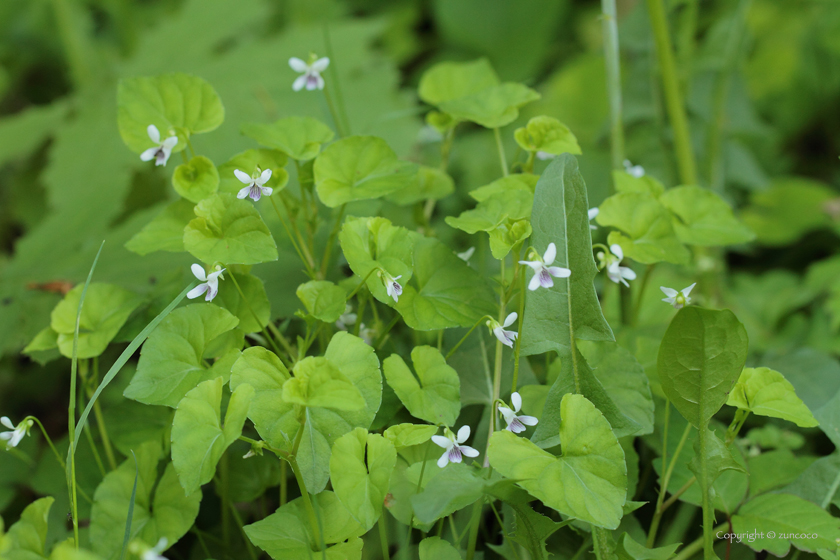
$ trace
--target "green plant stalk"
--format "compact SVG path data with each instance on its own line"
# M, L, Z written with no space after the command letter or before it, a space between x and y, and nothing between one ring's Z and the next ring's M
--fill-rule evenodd
M691 143L689 125L679 85L679 76L676 66L663 0L647 0L647 6L655 41L667 111L674 135L674 147L679 173L679 177L682 184L693 185L697 184L697 177L696 164Z
M260 325L261 331L266 340L271 344L272 348L279 356L281 352L274 341L265 328L253 309L237 281L233 272L229 272L229 276L234 284L237 291L244 302L250 313L257 324Z
M507 162L504 148L499 127L493 129L496 143L497 150L503 175L505 178L509 174Z
M620 57L616 5L616 0L602 0L602 31L604 39L604 50L607 88L609 97L610 117L610 133L611 163L613 169L622 170L625 157L625 147L623 125L623 107L621 85Z
M637 325L643 301L643 298L650 281L654 269L656 265L655 263L647 266L643 275L633 310L632 325Z
M680 553L674 556L671 560L688 560L700 551L704 549L704 537L700 537L683 548ZM711 534L728 529L728 522L719 525L710 530L710 535Z
M340 208L335 220L334 225L329 235L324 254L321 263L319 279L325 279L330 260L331 252L340 228L346 207L346 202Z
M347 111L340 85L337 66L337 60L333 50L329 31L328 24L324 22L323 32L325 49L330 61L330 71L335 88L339 108L343 119L344 129L347 135L351 135L351 129Z
M309 494L306 488L305 482L296 460L296 456L301 442L305 427L306 419L306 411L304 407L301 417L300 424L293 446L292 453L287 459L297 482L313 534L314 541L319 542L321 538L319 526L312 502Z
M228 504L232 516L240 532L240 534L246 546L251 560L258 560L258 557L244 529L244 524L234 503L228 500Z
M288 493L287 467L288 463L285 461L281 460L281 465L279 499L281 507L287 503Z
M716 556L714 552L713 531L712 527L714 523L714 510L711 502L710 489L701 483L702 501L703 539L704 560L716 560ZM708 480L707 445L708 420L702 422L698 430L700 473L703 481Z
M592 526L592 536L595 554L596 558L599 560L609 560L613 557L612 548L610 545L609 533L604 528Z
M124 560L131 534L131 528L133 517L133 512L135 504L137 485L139 477L139 468L136 457L133 450L131 451L135 464L135 476L132 490L129 505L125 527L124 536L120 554L120 560Z
M390 560L389 547L389 542L387 526L387 520L385 510L381 514L377 523L378 525L382 555L383 560Z
M484 498L481 498L475 502L470 520L470 528L466 560L473 560L475 554L480 521L484 502Z
M654 516L652 520L647 539L647 547L652 548L655 542L656 536L662 515L667 508L663 506L664 498L668 488L675 466L692 428L691 424L687 424L685 429L672 457L670 462L665 470L656 504L656 508ZM670 402L666 400L666 422L663 439L663 445L662 466L666 465L667 461L667 430L670 411Z
M516 392L518 387L518 382L520 355L521 341L524 322L526 291L526 284L525 282L526 276L522 270L522 265L518 265L520 270L520 301L518 317L518 333L515 345L514 371L513 375L511 393Z
M445 172L448 168L455 127L454 126L445 133L441 146L441 154L440 169ZM425 222L424 226L428 226L435 208L436 200L431 198L426 200L423 211L423 215Z
M61 465L62 469L65 469L65 463L61 456L58 452L53 442L49 436L40 420L36 417L32 416L29 416L24 419L24 422L30 419L37 423L48 444L60 465Z
M501 376L503 353L503 346L501 341L497 339L495 349L495 356L493 380L493 394L490 406L490 416L487 446L485 450L485 456L484 467L489 466L488 453L491 438L496 429L497 403L500 397L501 385ZM505 317L506 302L505 299L505 275L506 261L504 257L500 262L500 296L499 315L498 320L499 324L503 324Z
M83 430L83 432L90 447L93 455L94 460L103 478L106 476L108 471L106 470L90 430L89 426L86 425Z
M337 111L328 87L324 87L323 92L325 100L339 136L341 138L345 137L347 134L345 133L343 121Z
M840 486L840 472L838 472L828 491L821 504L821 509L827 509L829 505L833 499L837 491Z
M229 489L229 456L225 452L220 462L221 509L222 527L222 537L226 547L230 547L230 512Z
M571 559L572 560L577 560L585 553L589 546L592 542L592 538L588 535L584 540L579 548Z
M290 218L291 230L280 212L273 195L270 199L277 215L287 233L288 236L299 257L304 264L307 270L307 274L314 280L316 277L314 260L303 242L303 239L296 225L295 221L291 219L291 212L283 199L281 199L287 214ZM293 230L295 235L291 235ZM295 238L296 234L298 242Z
M447 360L451 357L469 336L479 325L487 319L491 319L492 318L486 315L481 317L459 341L446 355L445 358Z
M419 474L418 483L414 493L415 495L419 493L421 489L425 471L427 460L428 451L431 444L432 440L428 440L424 449L420 475ZM404 550L408 550L411 540L411 534L414 528L414 522L413 507L412 510L412 514L406 537Z
M94 415L96 419L97 426L109 466L111 471L116 469L117 465L114 452L111 443L104 418L99 401L94 401ZM99 366L98 357L93 357L93 379L99 384ZM93 389L87 386L88 399L92 398Z

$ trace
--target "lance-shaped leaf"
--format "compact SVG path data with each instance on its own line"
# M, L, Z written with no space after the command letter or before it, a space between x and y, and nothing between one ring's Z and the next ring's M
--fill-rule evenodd
M274 194L286 186L289 178L288 172L284 168L288 160L286 154L278 150L260 149L251 149L237 154L219 167L220 182L219 191L223 193L237 194L246 185L237 178L234 171L239 170L250 176L258 175L269 168L272 172L271 178L264 185L275 190Z
M117 95L119 129L122 139L131 150L139 153L153 146L147 132L148 125L156 125L163 140L172 133L179 137L174 152L187 148L187 139L193 134L208 132L218 127L224 119L224 109L218 95L211 85L199 77L181 73L147 77L137 77L120 80Z
M641 263L648 264L663 262L683 264L688 261L690 253L677 237L673 229L671 214L653 195L637 192L624 192L611 196L600 205L597 220L600 225L618 228L622 232L612 231L608 239L609 244L617 244L621 246L625 256Z
M627 474L624 453L608 422L601 412L582 395L569 394L564 396L560 406L562 420L559 430L561 445L561 455L556 457L527 440L507 431L495 432L491 438L488 453L490 464L505 477L516 480L520 486L548 506L563 514L597 526L612 529L617 527L623 514L627 488Z
M142 348L137 371L123 394L128 398L148 404L166 405L174 408L184 396L201 382L222 375L226 380L232 363L226 355L211 367L204 358L213 341L236 327L239 321L230 312L212 304L200 303L190 305L173 311L151 334Z
M280 119L271 124L251 123L244 123L240 128L242 134L251 138L264 146L282 151L293 159L300 161L310 160L317 156L322 144L329 142L333 139L334 133L327 125L312 117L304 117L294 116Z
M254 396L254 388L247 384L241 384L233 392L229 401L223 424L221 417L221 404L224 382L222 377L200 383L195 389L188 392L178 405L174 417L172 431L172 459L181 484L188 496L198 490L200 486L212 480L218 462L225 451L241 434L250 403Z
M552 288L529 291L526 295L526 313L523 327L521 351L523 355L540 354L552 350L566 354L574 345L574 339L601 341L614 341L612 332L603 315L593 282L597 269L591 249L591 240L589 224L587 191L574 156L564 154L554 159L540 178L536 187L531 223L533 228L532 245L542 255L551 242L558 248L554 265L572 270L569 279L556 279Z
M756 539L745 539L743 543L756 551L766 550L777 557L787 556L791 545L806 552L815 552L823 547L834 552L837 547L836 539L840 539L840 531L836 518L815 504L791 494L765 494L745 503L731 520L733 533L756 534Z
M212 161L203 156L196 156L189 161L176 167L172 180L173 186L178 194L186 199L196 203L214 194L218 189L220 180L218 172Z
M299 423L294 413L294 406L282 400L283 384L291 377L286 367L275 354L263 347L255 346L245 350L233 365L230 380L230 389L235 391L241 384L248 384L254 388L255 394L248 411L248 416L253 422L261 438L273 447L290 451L294 437L299 427Z
M187 497L180 485L173 464L169 462L158 481L158 465L161 453L160 445L156 443L145 443L135 448L136 464L134 457L130 457L115 470L107 474L96 490L91 513L90 541L94 551L106 560L115 560L119 557L123 542L126 522L126 514L129 509L136 475L137 487L135 495L130 539L141 539L147 543L157 543L160 538L166 538L169 546L174 545L190 528L197 517L202 494L200 490Z
M461 556L456 548L455 548L448 542L436 536L424 538L420 543L419 548L419 556L420 560L460 560Z
M364 406L357 410L340 410L329 408L306 408L305 427L297 458L308 490L313 494L322 491L329 478L329 461L332 445L336 439L357 427L369 428L381 403L382 393L382 382L379 366L379 362L373 349L361 339L346 332L337 332L331 340L324 357L333 366L358 389L364 400Z
M787 381L781 373L765 367L745 368L728 397L726 404L760 415L784 419L794 423L801 427L814 427L819 424L809 409L796 394L793 385Z
M582 154L575 136L566 125L553 117L543 116L531 118L526 126L516 130L514 136L517 143L523 150L531 152L541 152L558 155L565 153L576 154Z
M670 324L663 338L658 355L657 368L663 391L680 413L695 427L705 426L708 421L725 403L742 370L747 356L748 340L745 328L730 310L710 310L697 307L685 307L679 311Z
M496 296L486 280L452 252L450 248L438 240L414 234L414 284L404 284L403 293L395 307L409 327L419 330L433 330L459 326L470 327L483 315L494 315L497 311Z
M98 356L104 352L110 342L117 334L141 301L139 296L116 285L99 283L91 283L88 287L81 315L77 352L78 358L90 358ZM57 342L58 348L64 357L72 357L75 325L79 302L84 285L79 284L67 293L52 311L50 325L53 331L58 333Z
M157 251L184 252L184 229L195 216L193 203L185 199L181 199L168 205L152 221L147 224L124 245L127 249L142 256Z
M294 368L294 377L285 382L283 388L283 400L287 403L296 404L307 407L317 407L352 411L364 408L365 402L358 388L342 373L340 369L326 358L309 356L297 363Z
M184 248L197 258L208 264L219 262L229 264L254 264L277 260L278 256L275 241L259 213L250 201L238 199L232 194L220 193L201 201L194 210L197 217L190 221L184 231Z
M673 227L679 239L685 244L704 246L720 246L748 242L754 239L755 235L749 228L734 217L731 206L711 190L692 185L677 187L666 191L658 200L673 213Z
M352 271L366 281L366 285L373 295L381 302L393 304L393 299L388 295L382 279L378 273L383 270L395 278L404 286L412 276L414 237L407 229L392 225L390 221L384 218L351 218L346 219L339 236L342 251Z
M382 435L393 444L398 452L405 448L428 442L437 431L439 427L431 425L422 425L403 423L388 427Z
M314 178L318 196L325 205L332 208L337 207L348 202L379 198L407 187L415 181L418 168L416 164L399 160L395 152L381 138L370 136L351 136L333 143L318 156L314 164Z
M417 346L410 352L416 373L416 379L399 354L393 354L383 361L383 372L388 383L411 414L416 417L436 425L453 426L460 412L460 380L457 372L447 364L445 359L437 349L429 346Z
M51 497L45 497L32 502L23 510L18 521L9 527L8 532L4 535L2 531L2 520L0 520L0 550L3 554L2 558L10 560L35 560L46 557L47 552L46 543L49 513L55 499Z
M364 428L357 428L334 441L330 462L330 470L332 485L336 495L354 518L367 530L373 527L381 514L383 503L389 487L390 480L396 461L396 449L390 441L378 434L369 434Z
M314 280L300 285L296 291L296 295L304 304L308 313L320 321L332 323L338 320L345 310L347 295L344 289L329 281L320 281Z

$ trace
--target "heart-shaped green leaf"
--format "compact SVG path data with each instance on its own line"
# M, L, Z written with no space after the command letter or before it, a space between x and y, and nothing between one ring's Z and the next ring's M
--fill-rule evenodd
M171 133L177 135L178 142L173 151L186 149L188 138L193 134L208 132L218 127L224 119L225 112L219 96L209 83L196 76L180 73L155 76L127 78L120 81L117 94L119 132L123 140L130 149L138 153L155 146L148 136L147 129L148 125L156 125L163 140Z
M576 154L582 154L575 136L567 126L555 118L546 116L539 116L530 119L526 126L516 130L514 136L517 143L522 149L531 152L541 152L558 155L565 153Z
M212 479L215 473L217 464L225 451L241 434L250 403L255 393L254 388L247 384L241 384L233 392L229 401L223 425L221 418L221 405L224 382L222 377L203 382L187 393L177 406L172 427L172 460L182 486L188 496Z
M172 180L173 186L178 194L186 199L196 203L213 194L218 190L220 180L218 171L211 160L202 156L196 156L189 161L176 167Z
M90 358L98 356L104 352L110 342L117 334L141 301L139 296L116 285L99 283L91 283L88 287L81 315L77 352L77 358ZM57 342L60 353L66 357L73 357L73 344L76 318L83 285L79 283L56 305L51 314L50 327L58 333Z
M408 187L417 180L417 165L399 160L395 152L381 138L370 136L351 136L333 143L318 156L314 164L314 178L318 196L326 206L334 208L348 202L378 198Z
M460 380L456 371L446 363L445 359L437 349L429 346L417 346L412 350L411 355L417 377L411 371L398 354L393 354L383 361L383 372L388 383L411 414L416 417L436 425L453 426L460 412Z
M660 202L674 214L673 227L680 241L689 245L710 246L721 246L749 242L755 238L755 234L746 226L734 217L731 207L714 192L694 185L676 187L667 191L659 197Z
M390 478L396 462L396 449L390 441L378 434L369 434L364 428L356 428L335 441L333 445L330 466L331 481L336 495L354 518L367 530L373 527L381 514L383 503L389 488Z
M294 366L294 376L285 382L283 388L283 400L287 403L296 404L307 407L316 407L347 411L356 411L365 408L365 402L358 388L343 374L339 368L326 358L309 356L303 359Z
M2 522L0 522L0 544L4 559L13 560L34 560L47 557L46 539L47 539L49 513L55 499L51 497L45 497L34 501L27 506L20 515L19 520L9 527L8 532L3 536L2 529Z
M184 229L195 216L193 203L183 198L166 206L163 211L147 224L124 245L127 249L142 256L157 251L184 252Z
M495 432L491 437L488 453L490 464L505 477L517 480L519 485L546 505L566 515L602 528L615 529L621 519L626 498L627 476L624 453L608 422L593 404L581 395L566 394L560 404L562 421L559 428L562 454L557 457L541 449L529 441L508 431Z
M499 78L487 59L483 58L468 62L441 62L426 70L421 78L418 89L418 95L422 101L436 106L442 102L458 99L481 91L485 89L499 84Z
M438 104L439 108L456 119L474 122L488 128L498 128L513 122L519 115L519 107L539 99L540 94L524 85L517 83L503 83L460 98L442 102Z
M262 279L250 274L234 273L228 270L224 273L226 285L225 289L221 289L214 301L229 311L240 320L238 327L245 333L259 332L268 322L270 318L271 307ZM233 284L233 279L238 283L239 289ZM238 290L241 288L244 299Z
M429 441L432 435L437 432L438 427L431 425L422 425L403 423L390 426L384 431L383 436L393 444L398 452L405 448L421 444Z
M533 202L533 195L529 190L511 189L506 191L495 193L483 200L473 209L462 212L458 217L448 216L445 220L448 225L471 234L481 231L489 232L495 229L507 218L514 220L530 218Z
M445 171L435 168L420 165L415 179L412 183L401 189L386 196L386 200L401 205L406 205L430 199L436 200L444 198L454 192L454 181Z
M280 119L271 124L246 123L241 126L241 132L264 146L282 151L293 159L300 161L310 160L317 156L322 145L332 140L334 136L333 131L326 125L315 118L294 116Z
M175 310L153 331L143 346L136 373L124 393L125 397L149 404L155 404L176 407L185 394L201 382L221 375L227 379L232 362L226 355L211 367L203 357L214 340L235 328L240 321L229 312L213 304L199 303ZM231 358L236 359L235 353Z
M781 373L765 367L743 369L737 382L730 392L727 399L726 404L751 412L758 415L779 418L792 422L801 427L814 427L819 424L809 409L796 394L793 385L785 379Z
M188 224L184 231L184 246L192 255L208 264L219 262L226 264L253 264L277 260L278 256L276 245L271 233L258 212L250 201L237 199L233 194L219 193L201 201L194 210L197 217Z
M313 280L299 286L296 291L296 295L303 303L308 313L319 320L328 323L335 323L345 311L347 294L344 289L329 281L317 281Z
M455 548L448 542L436 536L424 538L420 543L419 548L419 554L420 560L460 560L461 556Z
M661 343L658 356L657 368L663 391L680 413L693 425L698 428L705 425L714 414L722 407L743 369L747 354L748 340L745 328L730 310L711 310L694 307L685 307L679 311L670 324Z

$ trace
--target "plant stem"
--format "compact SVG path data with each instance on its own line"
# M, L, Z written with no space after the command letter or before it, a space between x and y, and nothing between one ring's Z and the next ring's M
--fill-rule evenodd
M383 511L378 521L381 548L383 560L390 560L389 545L389 541L387 527L387 521L386 512Z
M244 525L240 516L233 502L228 501L229 508L236 524L239 529L242 538L245 543L247 549L251 560L258 560L258 557L244 529Z
M481 317L459 341L446 355L444 359L448 360L478 326L487 319L492 319L486 315Z
M65 462L61 457L48 434L45 429L43 425L39 419L33 416L26 417L24 420L30 419L37 423L41 430L48 444L62 468L63 470L65 467Z
M288 482L287 467L288 463L281 460L280 487L280 492L279 494L280 506L284 506L287 502L288 490Z
M647 6L655 41L667 110L674 135L674 145L681 184L697 185L697 170L692 147L688 120L679 86L679 76L676 66L663 0L647 0Z
M226 546L230 547L230 507L232 507L229 501L228 493L229 487L229 454L224 454L221 459L220 464L220 469L222 509L221 513L222 521L222 528L223 540Z
M672 496L661 505L660 514L664 514L665 511L669 508L697 481L696 476L694 476L686 482L682 487L672 494Z
M273 196L268 198L270 199L277 215L299 257L307 269L307 273L313 280L316 276L315 271L315 264L310 253L306 247L302 242L302 237L299 232L294 221L290 219L292 229L289 228L279 209ZM288 216L292 216L284 200L281 198L283 204ZM301 243L299 245L291 231L294 231Z
M249 302L239 284L233 272L228 272L229 276L234 284L242 300L245 304L256 323L260 326L261 331L266 339L271 345L273 349L279 356L281 352L272 338L268 333L262 322L258 317Z
M622 170L625 157L624 135L623 128L620 59L616 4L616 0L602 0L602 32L604 39L604 50L607 88L609 97L610 115L611 160L612 168L618 170Z
M346 204L343 204L340 208L333 227L330 233L322 260L320 270L320 277L321 279L325 278L331 254L332 248L341 225L341 221L343 217L346 208Z
M343 122L338 113L330 95L328 87L324 87L323 92L325 99L334 123L339 136L340 137L345 137L346 135L344 128Z
M466 560L473 560L475 554L480 521L484 502L483 497L475 502L470 520L470 528Z
M665 471L657 500L655 513L651 525L648 536L647 544L648 548L652 548L654 544L658 528L662 515L667 508L663 506L664 497L669 486L670 480L682 450L686 442L692 428L691 424L687 424L680 440L676 448L673 456ZM667 400L666 417L666 426L663 447L662 464L665 468L667 456L667 423L669 418L670 408L670 402Z
M714 523L714 510L711 504L710 493L710 489L705 482L708 478L707 443L708 420L700 424L698 432L701 489L702 495L703 542L704 560L717 560L713 548L713 536L712 527Z
M700 537L682 549L679 553L670 560L688 560L694 556L698 552L704 548L704 537ZM711 529L710 534L716 533L728 528L728 523L724 523Z
M592 538L589 536L587 536L582 543L578 550L570 560L577 560L585 553L589 546L592 542Z
M503 176L508 176L509 172L504 148L499 128L494 128L494 133L496 144L497 149Z
M337 60L334 52L332 48L331 38L329 32L328 26L325 22L323 30L325 49L330 61L330 71L335 89L339 108L343 118L344 128L346 135L351 134L351 129L346 107L340 85L340 80L338 74Z
M491 415L489 423L489 429L487 445L485 452L485 456L484 467L489 466L487 451L489 448L491 438L496 428L496 412L497 402L500 397L501 383L501 376L503 353L503 345L501 341L497 339L496 341L492 399L490 405L490 411ZM498 323L503 324L505 317L505 310L506 306L505 295L505 272L506 258L500 260L500 299Z
M296 460L296 456L301 442L305 427L306 419L306 411L304 408L301 418L300 426L296 436L291 455L288 460L298 485L310 525L313 532L313 539L316 543L320 541L320 533L319 526L311 500L311 498L306 488L305 482Z
M517 264L520 270L520 293L519 291L520 301L518 317L518 334L515 345L514 371L513 375L511 393L516 392L518 387L518 382L521 342L524 322L526 293L526 284L525 282L526 276L521 269L522 265Z
M110 440L99 400L95 400L93 406L94 413L96 420L98 429L109 465L111 470L115 470L117 466L114 452ZM93 357L93 379L98 386L99 383L99 366L98 357ZM88 385L87 392L88 400L92 398L94 389Z
M421 489L426 467L428 451L432 441L430 438L427 442L423 452L423 455L420 475L418 481L414 494L418 494ZM412 510L412 514L406 537L405 547L406 551L410 545L411 539L411 534L414 527L414 522L413 507Z
M649 283L656 264L650 264L646 268L641 281L633 310L632 323L635 326L638 322L639 317L643 301L644 294Z
M609 560L613 557L612 550L609 541L609 533L604 528L592 526L592 536L595 554L595 555L598 560Z

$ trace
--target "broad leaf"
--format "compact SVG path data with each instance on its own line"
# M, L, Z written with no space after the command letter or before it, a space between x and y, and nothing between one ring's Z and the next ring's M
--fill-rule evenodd
M478 92L486 88L498 85L500 80L487 59L482 58L469 62L441 62L426 70L420 80L418 91L419 98L429 104L436 105L443 102L461 98Z
M365 408L365 401L359 390L341 371L338 366L326 358L309 356L303 359L294 366L294 376L284 383L282 397L286 403L295 404L307 407L318 407L346 411L356 411Z
M245 350L233 365L230 380L230 387L234 392L241 384L248 384L254 388L255 394L248 411L248 416L253 422L261 438L273 447L291 451L293 439L299 427L299 423L295 415L294 406L282 400L283 385L290 377L287 368L274 353L260 346L255 346Z
M665 191L664 185L652 176L646 175L639 177L634 176L624 171L617 170L613 170L612 177L616 191L620 193L642 193L649 194L658 199Z
M419 545L419 556L420 560L461 560L461 556L458 551L448 542L436 536L432 536L422 540Z
M414 235L414 284L404 284L404 291L395 307L410 328L421 330L435 330L459 326L466 327L472 326L483 315L493 315L497 312L496 295L485 279L452 252L450 248L436 239Z
M437 349L427 346L416 346L410 354L416 373L416 377L398 354L393 354L383 361L383 372L388 383L411 414L416 417L436 425L453 426L460 412L460 380L457 372L447 364L445 359Z
M410 499L415 516L420 523L432 523L470 505L483 496L485 481L475 469L463 463L452 463L442 470L432 464L427 465L426 477L430 476L428 469L435 469L440 472L434 474L433 481L425 485L423 491L418 494L413 494Z
M247 333L259 332L270 320L271 306L262 279L250 274L235 273L229 270L224 273L224 288L220 290L214 301L229 311L240 320L238 328ZM233 283L234 278L245 297L243 298L239 291Z
M330 463L331 482L336 495L354 518L367 530L373 527L382 512L383 502L388 491L391 475L396 462L396 449L390 441L378 434L369 434L364 428L358 428L334 441Z
M253 176L271 168L272 174L270 180L264 185L273 189L275 194L287 185L289 177L288 173L284 168L288 160L286 154L278 150L262 149L251 149L237 154L220 166L218 170L220 178L219 191L223 193L237 194L245 185L235 175L234 171L239 169L249 176Z
M437 107L455 119L474 122L488 128L499 128L511 123L519 117L519 108L540 98L540 94L524 85L517 83L504 83L499 85L489 87L475 93L456 99L440 102Z
M55 499L51 497L45 497L34 501L27 506L20 515L19 520L9 527L8 533L2 535L2 521L0 521L0 551L4 560L34 560L46 557L47 552L46 543L49 513Z
M254 264L277 260L278 256L275 242L268 228L263 221L259 213L250 201L238 199L233 194L221 193L201 201L194 210L197 217L189 222L184 231L184 248L197 258L208 264L220 262L227 265L236 264Z
M206 351L214 340L235 328L239 320L227 311L213 304L199 303L175 310L153 331L142 348L137 371L123 394L128 398L148 404L156 404L176 407L185 394L201 382L221 375L227 379L232 363L225 356L218 362L216 367L210 366L204 358Z
M138 153L155 146L148 136L147 129L148 125L156 125L163 140L172 133L178 136L178 142L173 151L179 151L187 148L187 139L193 134L208 132L218 127L224 119L224 109L218 95L209 83L196 76L177 73L156 76L127 78L120 81L117 94L119 132L123 140L130 149Z
M369 428L381 403L382 395L382 380L379 368L379 362L373 349L361 339L346 332L337 332L331 340L324 357L333 366L358 389L364 400L364 407L358 410L339 410L324 408L306 408L306 423L297 459L309 492L314 494L323 490L329 477L329 461L332 445L336 439L358 427Z
M614 195L601 204L597 218L599 225L616 227L623 233L611 232L609 236L609 243L620 245L626 257L645 264L664 262L682 264L687 263L690 255L687 249L676 236L673 228L671 213L653 195L635 192L627 192Z
M758 415L784 419L794 423L801 427L814 427L819 424L809 409L797 396L794 388L784 377L781 373L765 367L745 368L729 395L726 404L748 411Z
M725 403L743 368L747 356L748 340L745 328L730 310L711 310L694 307L685 307L679 311L670 324L663 338L658 355L657 368L663 391L680 413L695 427L704 426L708 421Z
M90 358L98 356L104 352L108 345L117 334L141 301L137 295L116 285L99 283L91 283L88 288L81 315L77 354L77 358ZM57 341L58 348L64 357L72 357L75 326L80 297L84 286L79 283L54 308L51 314L50 327L58 334Z
M489 184L470 191L469 194L472 198L480 202L486 200L492 196L500 193L504 193L515 190L520 190L534 194L536 186L540 176L530 174L513 174L497 179ZM530 215L530 210L527 215Z
M254 388L247 384L241 384L233 392L227 407L223 425L221 418L221 406L224 382L222 376L212 380L204 381L187 393L177 406L172 427L172 460L182 486L188 496L195 492L204 484L212 480L216 470L216 466L225 451L241 434L250 403L254 396Z
M373 295L381 302L393 304L392 298L388 295L382 278L378 272L383 271L395 278L405 287L412 275L414 238L406 228L394 226L386 218L354 218L350 217L345 222L339 235L340 244L345 257L352 271L366 281L366 285Z
M383 436L393 444L398 452L405 448L428 442L432 436L438 431L438 427L431 425L420 425L404 423L391 426L384 431Z
M729 205L714 192L697 186L690 185L677 187L667 191L659 198L660 202L674 214L673 227L680 241L689 245L710 246L721 246L747 242L755 239L755 234L747 227L735 218Z
M307 517L300 512L289 503L273 514L257 522L245 526L244 530L252 543L262 549L274 560L310 560L321 557L321 553L311 533L311 529L307 525ZM352 538L349 542L328 547L324 554L327 560L361 560L362 542L359 538Z
M511 189L504 192L494 193L483 200L473 209L462 212L458 217L447 216L445 220L448 225L471 234L481 231L490 232L495 229L506 219L517 220L530 218L534 197L530 191L522 189Z
M694 456L688 466L697 478L701 491L708 491L723 472L727 470L744 471L746 470L733 459L730 449L724 443L710 428L700 428L706 430L705 441L698 436L694 444ZM701 445L705 442L705 462L703 455Z
M840 494L837 490L840 477L840 452L836 451L832 454L816 460L782 491L786 493L793 494L816 504L825 509L832 503L840 509ZM779 462L771 466L778 468ZM792 457L791 451L784 450Z
M369 136L351 136L333 143L318 156L314 165L314 178L318 196L325 205L332 208L337 207L348 202L379 198L407 187L416 180L417 164L400 161L393 150L380 138Z
M833 551L837 548L836 539L840 539L840 531L836 518L815 504L790 494L765 494L747 502L732 519L732 532L745 534L754 533L758 536L753 540L743 540L745 544L757 552L765 550L780 558L786 556L790 550L791 544L802 551L813 552L824 547Z
M679 548L680 543L668 545L663 547L653 548L648 548L643 545L638 543L625 532L616 544L615 553L619 560L669 560L675 556L675 552Z
M318 281L314 280L300 285L296 291L296 295L303 303L308 313L319 320L328 323L335 323L345 311L347 295L344 289L329 281Z
M836 192L824 183L802 178L786 178L777 180L768 188L753 192L751 196L750 204L741 214L743 221L756 235L759 243L769 246L780 246L792 243L808 232L832 225L832 219L828 212L824 211L824 205L837 196Z
M582 153L576 138L566 125L552 117L540 116L530 119L526 126L515 130L514 136L517 143L523 150L531 152L541 152L558 155L565 153L576 154Z
M282 151L291 158L300 161L310 160L317 156L322 145L332 140L334 136L333 131L326 125L313 117L304 117L294 116L280 119L271 124L245 123L240 127L241 132L264 146Z
M196 156L189 161L176 167L172 180L173 186L178 194L184 198L193 202L198 202L212 195L218 190L219 182L219 173L211 160L202 156Z
M137 485L131 527L131 538L140 539L147 543L157 543L160 538L166 538L170 547L175 544L192 526L197 516L202 495L200 490L188 497L180 485L172 462L167 465L158 481L158 466L161 450L156 443L146 443L135 449L137 463L130 457L106 476L96 490L91 515L90 541L94 551L107 560L114 560L119 557L123 542L127 514L137 472Z
M561 455L557 457L541 449L529 441L507 431L495 432L491 438L488 453L490 464L506 478L515 479L521 487L548 506L563 514L597 526L612 529L617 527L621 519L626 498L627 476L624 453L608 422L600 411L582 395L564 395L560 406L562 420L560 427Z
M401 205L406 205L430 199L436 200L444 198L454 192L454 181L445 171L427 166L420 166L414 181L405 187L386 196L386 200Z
M181 199L166 206L163 211L147 224L124 245L127 249L142 256L156 251L179 252L184 252L184 229L195 216L193 203L185 199Z

